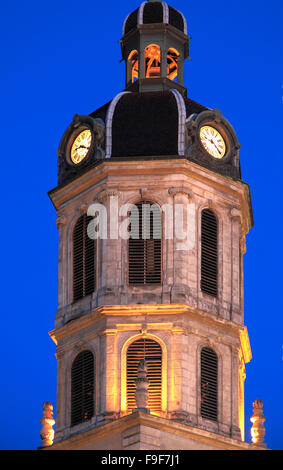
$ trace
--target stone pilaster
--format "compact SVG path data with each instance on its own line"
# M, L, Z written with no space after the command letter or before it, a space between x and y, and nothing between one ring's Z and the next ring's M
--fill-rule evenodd
M237 349L232 347L231 356L231 437L235 439L241 439L241 432L239 426L239 367L239 353Z
M68 257L67 254L66 231L67 221L67 217L61 215L56 221L58 232L59 239L58 256L58 306L59 310L62 306L64 306L68 303L67 298L67 284L68 280L66 274L66 265Z
M101 356L103 359L100 365L101 381L101 410L98 421L108 421L116 418L118 414L118 391L117 362L116 339L117 330L105 330L105 331L101 338Z

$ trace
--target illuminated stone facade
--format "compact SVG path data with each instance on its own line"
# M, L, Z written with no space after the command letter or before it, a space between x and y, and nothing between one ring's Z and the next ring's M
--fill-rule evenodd
M58 372L55 440L52 449L250 449L254 446L244 442L244 392L245 364L252 358L243 313L243 256L245 252L245 238L253 224L249 188L240 178L238 160L238 146L236 138L219 112L209 116L231 136L226 161L219 163L219 173L215 161L211 168L200 157L200 165L196 161L198 153L208 159L193 134L197 124L192 124L192 106L198 116L206 109L200 105L187 103L182 74L174 93L170 91L175 82L171 82L166 91L171 106L176 101L176 117L178 124L176 134L177 149L175 155L119 157L110 153L115 147L115 128L118 112L126 103L123 95L114 100L107 110L93 113L93 118L105 119L105 143L99 142L101 152L92 163L76 174L76 168L72 168L71 177L67 175L67 141L73 128L69 129L60 146L59 158L59 172L63 167L60 185L49 193L58 215L57 223L59 234L59 289L55 328L50 334L57 345ZM177 220L174 216L178 205L182 205L185 215L183 225L184 232L189 234L189 245L182 244L173 230L173 237L167 236L166 212L162 212L162 231L161 284L132 286L128 281L128 240L118 236L111 237L127 216L127 204L137 204L140 200L149 201L169 210L173 217L173 227ZM129 413L127 409L127 349L136 339L150 338L160 345L162 353L161 409L154 413ZM96 287L94 293L73 302L73 232L77 220L94 203L104 205L108 214L118 213L117 219L107 218L107 238L97 240ZM71 365L79 353L86 350L91 351L95 359L94 410L91 418L73 426L71 421L72 389ZM212 296L201 290L201 212L208 208L214 212L218 226L218 275L217 296ZM216 355L218 363L217 376L217 419L206 419L201 412L201 369L200 358L202 348L210 348ZM158 36L168 27L175 40L174 48L180 50L184 61L184 41L188 40L185 30L174 31L174 26L160 25L156 28L138 24L136 27L142 36L149 28ZM133 49L131 31L123 38L123 45ZM155 85L163 94L165 81L161 78ZM145 77L141 77L142 90L128 93L144 93ZM84 126L89 124L87 119L80 119ZM127 81L132 71L127 69ZM64 165L60 161L66 158Z

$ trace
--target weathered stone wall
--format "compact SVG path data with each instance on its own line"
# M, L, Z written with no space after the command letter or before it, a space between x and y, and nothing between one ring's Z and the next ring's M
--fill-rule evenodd
M58 210L59 244L59 285L58 308L56 319L56 326L98 306L118 304L155 304L184 303L238 322L243 322L242 259L243 250L241 248L249 222L242 206L243 189L240 184L215 174L211 179L211 172L186 161L181 169L177 167L172 172L165 161L163 168L160 162L147 162L148 166L133 164L112 163L107 169L109 173L106 182L102 175L96 182L97 173L84 175L86 189L69 198ZM128 240L110 238L110 220L108 219L108 240L98 240L97 289L95 293L73 304L72 293L72 234L75 223L82 213L94 202L101 203L109 210L111 198L118 197L118 211L124 204L135 204L142 199L157 203L161 206L167 205L174 214L177 204L183 204L185 211L189 205L194 205L195 229L190 235L196 241L192 249L178 249L180 242L177 238L165 239L165 213L163 213L162 286L129 286L127 274L128 270ZM211 208L217 217L219 230L218 257L219 261L218 290L217 299L200 291L201 221L201 211L207 207ZM184 216L184 232L186 232L186 220ZM189 228L192 232L193 220ZM114 173L119 170L119 177ZM120 216L119 223L124 219Z

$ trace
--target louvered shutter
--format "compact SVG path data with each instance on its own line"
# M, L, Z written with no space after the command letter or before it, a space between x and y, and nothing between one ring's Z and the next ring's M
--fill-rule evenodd
M73 426L82 422L90 420L94 413L95 403L94 405L95 382L95 366L94 357L91 351L86 350L79 353L72 364L71 377L71 425Z
M217 297L218 289L218 227L217 220L213 212L208 209L202 210L201 221L201 290L210 295Z
M75 226L73 236L73 300L75 301L95 291L96 287L96 267L97 245L97 241L90 238L87 233L87 227L92 218L85 214L80 217Z
M147 202L139 202L136 206L138 210L130 212L130 235L128 247L128 272L130 285L147 284L161 284L161 262L162 258L161 253L162 248L161 237L161 213L158 205Z
M148 407L151 412L156 412L161 411L162 407L162 350L160 345L155 341L147 338L143 338L133 342L128 348L127 353L127 408L129 412L136 408L135 394L136 386L135 381L137 377L137 368L140 360L145 359L148 367L147 377L149 381L149 389L148 387L149 394Z
M218 412L218 359L216 353L212 349L208 348L203 348L201 351L201 417L212 420L217 422Z

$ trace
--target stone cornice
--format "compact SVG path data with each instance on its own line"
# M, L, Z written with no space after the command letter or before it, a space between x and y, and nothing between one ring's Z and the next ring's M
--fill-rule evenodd
M173 158L168 159L124 160L115 159L102 162L79 177L67 184L63 186L55 188L48 193L56 209L59 210L62 205L66 204L78 195L100 183L111 179L111 186L113 186L113 179L119 177L120 181L117 186L121 191L123 188L123 182L120 176L148 176L157 175L160 187L160 177L182 174L188 176L198 182L205 184L218 191L222 198L226 199L229 205L229 197L238 202L239 207L241 211L244 224L244 230L246 234L253 225L252 207L251 206L249 186L245 183L241 181L237 181L209 170L185 159L179 157L175 159Z
M240 331L240 338L241 346L244 362L247 363L251 361L252 355L249 339L247 329L244 325Z
M49 334L56 345L83 329L89 329L95 325L105 317L137 317L136 324L131 319L131 324L129 330L133 330L133 324L138 330L141 323L138 317L144 317L146 311L147 318L151 316L156 316L156 322L150 320L147 324L148 330L154 330L158 329L160 324L158 316L162 316L162 326L160 329L164 331L164 322L169 332L175 332L172 315L184 315L195 320L199 320L203 323L234 335L239 338L239 342L245 363L251 360L251 352L247 329L245 326L212 314L187 305L175 304L169 304L151 305L139 304L137 305L109 305L100 307L53 330ZM114 334L125 331L125 324L118 321L115 326L110 329L105 323L95 331L95 335ZM189 330L184 326L178 326L178 334L187 334ZM171 321L164 320L164 315L168 315Z

